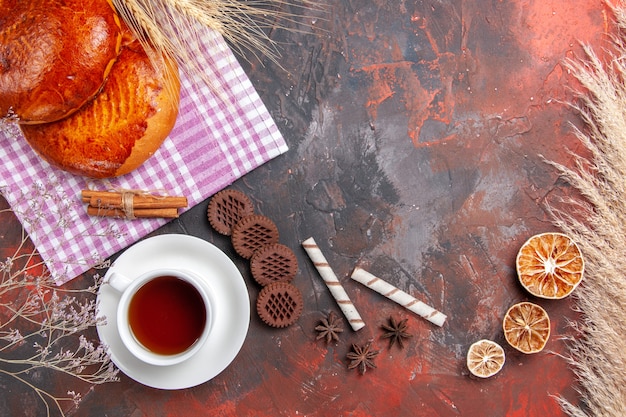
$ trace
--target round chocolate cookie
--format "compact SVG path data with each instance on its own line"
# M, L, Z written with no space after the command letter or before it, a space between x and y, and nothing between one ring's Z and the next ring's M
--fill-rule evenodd
M239 255L246 259L250 259L255 251L268 244L278 243L279 237L279 233L277 227L272 220L262 215L253 214L243 218L233 227L232 236L232 243L235 250Z
M267 285L273 282L290 282L295 276L298 270L298 265L296 256L290 248L280 243L265 245L253 253L250 263L252 276L257 283L263 286Z
M257 312L262 321L268 325L273 327L280 328L286 327L296 322L303 310L303 299L300 291L293 284L285 282L274 282L264 287L259 294L257 298Z
M214 230L223 235L230 236L233 228L241 219L254 213L252 201L243 193L234 189L227 189L219 192L213 196L209 203L207 212L208 220Z

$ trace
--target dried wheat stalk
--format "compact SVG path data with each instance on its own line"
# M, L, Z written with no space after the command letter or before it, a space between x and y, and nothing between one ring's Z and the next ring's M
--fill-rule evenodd
M612 47L606 51L607 59L600 59L590 46L584 46L586 57L582 60L569 60L566 64L584 88L573 107L579 112L585 124L584 130L575 129L575 134L590 154L586 156L575 155L576 167L570 168L554 162L550 162L575 189L583 196L585 200L570 198L557 208L550 206L556 225L579 243L586 259L585 280L576 293L576 306L581 313L581 319L573 325L578 335L569 340L570 360L579 382L581 405L561 399L562 408L570 415L577 417L589 416L620 417L626 416L626 353L624 346L626 335L626 214L626 5L610 5L614 13L617 31L612 40Z
M152 60L159 61L166 57L173 58L190 78L202 82L215 90L216 86L197 59L197 55L202 52L197 49L199 44L208 49L219 47L210 31L217 32L229 42L230 46L240 50L248 50L258 58L264 57L278 63L279 54L276 45L266 31L284 27L287 23L296 19L296 15L286 10L287 6L303 11L318 8L313 0L300 0L294 3L281 0L112 0L114 5L120 16L143 45Z

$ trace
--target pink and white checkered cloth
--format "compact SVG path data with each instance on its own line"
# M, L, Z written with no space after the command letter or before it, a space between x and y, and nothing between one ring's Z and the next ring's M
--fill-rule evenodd
M94 180L76 176L54 168L39 158L21 136L16 126L0 126L0 189L32 240L56 282L62 284L85 272L113 254L135 242L165 223L163 219L125 220L89 217L80 198L80 190L89 188L102 190L121 189L167 190L168 194L187 196L190 208L260 165L286 151L287 145L250 81L222 37L216 34L210 34L211 39L204 39L203 45L191 44L214 84L212 89L199 82L193 82L183 77L178 120L169 137L153 157L137 170L123 177L105 180Z

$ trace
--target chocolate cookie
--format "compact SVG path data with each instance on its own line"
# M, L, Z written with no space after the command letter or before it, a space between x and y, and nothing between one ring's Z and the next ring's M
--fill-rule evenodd
M274 282L264 287L259 294L257 298L257 312L262 321L268 325L273 327L280 328L286 327L296 322L303 310L303 299L300 291L292 284L284 282Z
M231 189L227 189L219 192L213 196L209 203L207 213L208 219L212 227L219 233L228 236L232 234L233 227L243 218L254 213L253 205L250 199L243 193L237 190Z
M290 248L280 243L265 245L253 253L250 263L252 276L257 283L263 286L267 285L273 282L290 282L296 275L298 268L297 258Z
M278 243L279 237L279 233L277 227L272 220L264 216L253 214L243 218L233 227L232 236L232 243L235 250L239 255L246 259L250 259L255 251L268 244Z

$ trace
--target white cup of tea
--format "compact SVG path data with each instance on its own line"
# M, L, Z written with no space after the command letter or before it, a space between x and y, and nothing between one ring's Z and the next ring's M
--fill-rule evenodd
M138 359L151 365L168 366L183 362L199 351L208 339L213 320L212 308L214 302L207 284L198 276L192 272L179 269L157 269L145 273L133 279L115 271L109 271L107 282L121 294L117 312L117 327L123 344Z

